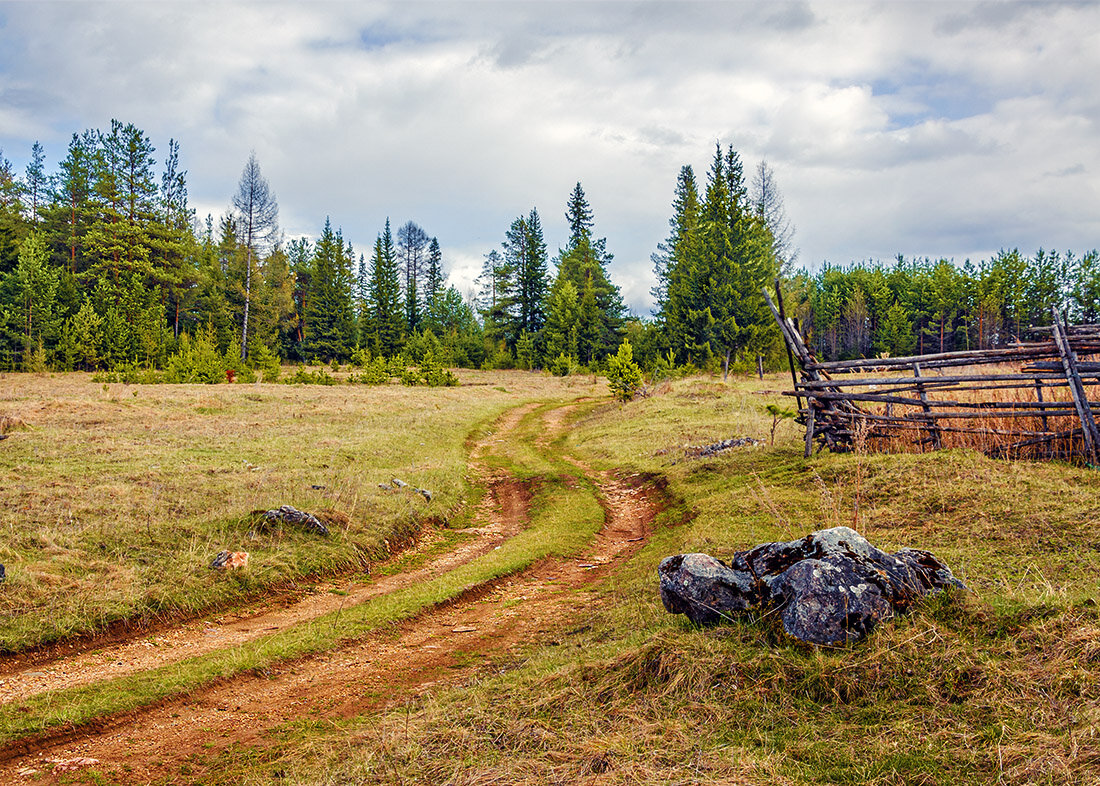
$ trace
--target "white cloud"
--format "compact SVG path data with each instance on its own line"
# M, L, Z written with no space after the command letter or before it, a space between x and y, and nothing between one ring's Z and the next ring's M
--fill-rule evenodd
M1087 248L1095 245L1100 89L1093 83L1100 66L1100 7L1071 4L854 2L850 3L470 3L84 3L0 4L0 148L22 169L33 139L43 140L51 167L64 152L70 133L118 118L144 128L163 153L169 137L179 138L193 201L202 212L224 210L251 148L277 193L287 234L316 234L327 215L365 253L385 220L416 220L439 238L457 281L468 281L514 217L538 206L552 252L565 240L564 204L574 182L582 180L615 260L612 271L632 307L644 309L651 284L649 254L665 235L675 176L689 162L703 181L717 138L738 148L748 169L763 156L775 168L806 264L908 254L963 257L1002 246Z

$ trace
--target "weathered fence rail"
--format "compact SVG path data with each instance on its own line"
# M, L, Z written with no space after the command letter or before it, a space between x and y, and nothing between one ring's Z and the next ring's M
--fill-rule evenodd
M1029 330L1035 340L1017 341L1007 347L903 357L821 362L809 351L795 321L785 315L782 296L776 281L776 302L764 293L787 346L794 390L784 392L798 401L798 420L805 428L805 455L810 456L814 443L838 452L864 446L882 450L920 450L947 447L973 447L993 456L1066 458L1100 464L1100 325L1070 325L1055 311L1051 325Z

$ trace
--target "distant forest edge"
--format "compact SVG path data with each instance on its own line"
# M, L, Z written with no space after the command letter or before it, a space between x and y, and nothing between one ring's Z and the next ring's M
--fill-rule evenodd
M780 276L788 307L822 359L913 354L1001 346L1033 325L1048 324L1052 306L1067 312L1071 321L1100 322L1100 258L1096 253L1006 251L979 263L924 259L825 265L816 274L794 268L793 232L769 166L761 161L748 184L738 152L718 146L702 189L689 165L676 178L669 237L652 256L656 277L654 318L629 316L607 268L612 258L579 182L566 200L569 239L551 260L537 208L522 214L506 229L500 248L487 253L475 298L467 299L448 281L440 243L412 220L393 229L387 219L369 252L358 252L327 219L318 238L283 241L274 192L251 155L224 216L199 221L190 205L178 142L170 140L158 179L154 145L138 127L112 120L110 130L75 133L56 171L47 173L43 147L36 142L22 176L0 152L0 370L184 369L198 354L217 356L225 368L277 367L278 361L341 363L403 359L414 364L501 368L548 368L558 373L599 369L627 338L638 363L651 373L683 366L707 369L748 367L759 354L777 368L782 344L760 291Z

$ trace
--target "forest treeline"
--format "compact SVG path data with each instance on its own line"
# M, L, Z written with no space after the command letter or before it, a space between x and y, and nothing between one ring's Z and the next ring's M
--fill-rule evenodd
M892 263L866 262L840 266L825 265L814 276L801 271L785 282L784 288L794 303L803 331L819 358L831 360L889 355L898 356L1001 347L1026 336L1029 327L1050 325L1054 308L1076 323L1100 323L1100 256L1095 249L1079 256L1073 253L1041 250L1028 257L1017 250L1000 252L991 259L957 265L947 260L897 258Z
M781 275L790 305L819 354L828 358L999 345L1031 323L1044 323L1052 305L1068 309L1074 319L1095 320L1100 286L1098 255L1004 253L976 265L924 260L825 266L818 273L793 272L792 233L770 168L761 161L748 184L738 152L718 146L703 184L688 165L676 177L669 236L654 255L656 316L648 320L629 315L608 268L613 259L580 182L565 201L570 236L551 257L537 208L520 214L504 231L500 247L487 253L476 293L467 298L449 283L440 243L416 222L384 223L370 249L356 250L327 219L316 238L284 239L279 227L277 198L252 154L223 216L199 220L191 206L178 143L171 139L161 160L148 136L135 125L112 121L110 129L75 133L55 170L47 172L45 150L36 142L25 171L18 174L0 150L0 369L174 369L197 354L216 355L224 367L249 368L287 362L365 362L382 358L466 367L549 368L556 373L601 368L627 338L635 360L650 371L684 366L727 369L762 355L779 363L779 336L759 290Z

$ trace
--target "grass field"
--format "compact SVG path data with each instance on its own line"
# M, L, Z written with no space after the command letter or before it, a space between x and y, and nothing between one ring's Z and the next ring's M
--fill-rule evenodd
M320 783L1095 784L1100 765L1100 474L1061 463L1003 462L962 450L906 455L822 454L803 460L801 435L789 421L779 425L774 446L767 444L782 377L762 380L693 378L657 386L649 397L623 404L597 400L578 412L562 447L598 469L651 473L665 477L671 501L649 543L586 600L586 612L516 656L492 660L463 688L432 691L391 712L345 720L295 723L259 750L233 748L205 769L204 783ZM26 572L0 593L10 642L27 643L58 607L72 620L50 635L101 624L106 618L218 603L310 571L342 569L419 515L461 518L471 492L464 478L467 436L505 408L521 402L607 395L588 378L559 380L522 373L468 377L479 385L447 390L252 387L102 389L81 376L0 378L0 411L31 426L0 445L2 532L0 559ZM853 646L821 649L787 640L771 616L702 630L664 612L657 593L655 566L667 554L699 550L722 556L766 540L787 539L839 523L855 527L888 551L907 545L932 550L973 590L939 597ZM293 533L248 542L247 511L282 504L341 511L348 523L319 559L316 541ZM518 474L551 472L553 460L533 449L538 423L527 420L520 444L502 447L493 459ZM243 545L258 555L261 570L241 585L204 567L214 550ZM746 435L765 443L699 459L688 448ZM437 492L432 504L376 488L393 475ZM551 491L536 501L535 518L569 513ZM166 579L138 557L177 566ZM103 582L118 596L109 607L94 591Z
M0 418L8 418L11 437L0 443L0 560L8 569L0 596L0 653L104 628L116 621L170 617L228 604L310 577L363 568L415 534L429 518L460 524L469 497L466 439L506 409L526 401L573 397L591 389L591 378L557 379L522 373L465 372L462 387L426 389L396 386L162 385L97 384L87 375L0 374ZM252 512L286 504L323 515L334 534L326 539L288 529L259 533ZM207 568L220 549L249 551L250 570L226 575ZM433 493L430 503L410 490L382 490L394 477Z
M765 410L781 380L721 382L705 379L682 380L646 399L594 408L571 432L571 448L599 466L662 473L679 502L644 550L606 586L583 632L531 650L523 667L485 676L464 689L439 694L383 717L362 718L336 729L290 728L280 746L243 769L222 761L236 777L251 783L598 783L1093 784L1100 774L1100 616L1096 604L1100 559L1100 485L1096 471L1055 463L1000 462L960 450L920 455L828 455L802 460L800 436L790 424L781 425L775 446L740 449L705 459L691 459L684 447L745 435L766 439L772 422ZM703 631L663 611L657 594L655 564L671 552L703 550L720 556L765 540L785 539L837 523L854 526L883 548L924 547L943 557L974 591L933 600L915 614L883 627L864 643L837 649L809 647L786 640L770 617Z

